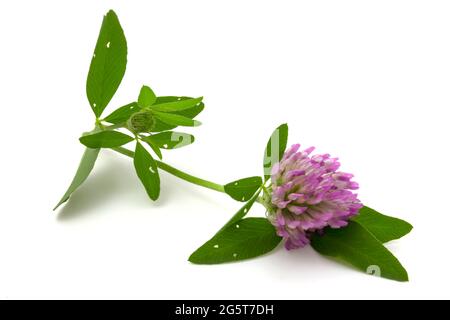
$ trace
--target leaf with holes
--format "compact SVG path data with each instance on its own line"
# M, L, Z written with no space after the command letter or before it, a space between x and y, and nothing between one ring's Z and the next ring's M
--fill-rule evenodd
M219 231L219 232L223 230L229 226L235 223L245 217L246 215L250 210L258 197L260 192L260 188L253 196L249 201L247 201L241 209L233 215L233 216Z
M104 17L100 32L91 62L86 85L87 96L90 104L96 116L99 117L108 104L118 88L121 82L125 72L127 60L127 46L126 39L116 14L111 9Z
M151 142L160 148L167 149L174 149L183 147L193 143L195 139L193 135L185 133L171 131L167 131L148 136L142 139L149 143Z
M147 86L143 86L140 91L140 93L138 99L138 104L141 108L145 108L149 107L155 103L156 101L156 96L151 88Z
M120 132L116 131L101 131L93 134L85 135L79 138L80 142L84 145L90 148L111 148L120 146L130 142L134 140L134 138Z
M198 264L217 264L248 259L260 256L273 250L280 243L281 239L276 233L275 229L266 218L248 218L240 220L235 224L229 226L215 235L214 237L199 248L188 258L190 262Z
M159 146L149 139L147 138L149 137L142 137L141 140L147 143L149 146L158 157L160 159L162 159L162 154L160 149Z
M203 97L198 97L200 98L190 99L180 100L169 102L158 104L151 106L151 109L156 111L165 112L177 112L192 108L199 105L202 101Z
M204 103L202 102L199 104L194 106L194 107L176 112L173 113L193 119L195 117L204 110ZM158 97L154 105L158 105L160 104L183 100L192 99L191 97L187 97L183 96L184 97L170 96L162 96ZM170 125L160 121L160 120L156 119L154 127L152 128L152 132L159 132L173 129L177 127L177 125Z
M153 112L156 118L165 123L170 125L181 126L197 126L201 125L201 122L194 120L190 118L175 114L171 113L167 113L154 111Z
M266 181L270 178L272 166L280 161L282 158L287 145L288 133L288 124L281 124L278 128L274 130L267 144L264 155L264 159L263 163L265 179Z
M141 109L140 108L136 102L131 102L133 103L128 104L117 109L110 114L106 117L103 120L109 123L116 124L124 123L129 119L131 115L139 111Z
M321 254L342 260L365 272L371 272L375 270L382 277L399 281L408 281L408 275L406 271L394 255L387 250L379 240L375 238L372 234L357 222L351 221L347 227L339 229L326 229L324 235L313 235L311 243L312 247Z
M56 210L59 206L67 201L70 197L73 192L76 191L87 178L91 172L97 159L100 149L96 149L86 148L76 173L69 187L61 199L58 203L53 210Z
M245 201L249 200L262 185L262 179L258 176L253 176L255 177L250 177L231 182L225 185L224 188L225 191L229 196L238 201Z
M360 209L359 215L352 219L357 222L365 228L370 232L380 241L384 243L393 240L398 239L404 236L409 233L413 229L412 225L405 221L400 219L384 215L366 206Z
M144 147L137 141L134 157L134 165L136 172L144 187L149 197L153 200L157 200L159 196L160 192L160 180L158 172L157 165L155 161Z

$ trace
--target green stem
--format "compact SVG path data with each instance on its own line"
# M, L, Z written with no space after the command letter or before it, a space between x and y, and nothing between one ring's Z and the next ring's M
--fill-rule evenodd
M224 186L207 180L202 179L186 173L167 164L161 161L155 160L159 168L179 178L194 184L213 190L220 192L224 192ZM132 158L134 157L134 152L128 149L121 147L111 148L117 152Z
M122 128L124 127L124 124L123 123L119 123L117 124L106 126L105 125L103 129L106 130L112 130Z
M98 127L101 131L102 129L103 131L104 127L100 119L98 118L96 118L95 126L96 130Z

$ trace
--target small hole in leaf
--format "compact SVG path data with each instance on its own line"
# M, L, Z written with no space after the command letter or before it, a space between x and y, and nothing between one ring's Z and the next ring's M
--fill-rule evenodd
M244 213L247 213L248 212L248 208L244 208Z
M217 244L213 246L216 250L217 249L219 248L219 245Z
M96 107L96 103L93 103L93 107Z
M97 57L96 56L95 52L93 55L93 58Z
M177 99L178 101L181 100L181 97L178 97Z
M238 182L235 182L234 185L237 186L238 186Z
M107 42L106 47L109 48L110 48L110 46L111 42Z
M168 148L168 144L164 144L163 147L167 149Z
M239 255L237 253L233 253L233 257L235 258Z
M236 224L236 228L240 228L239 224Z

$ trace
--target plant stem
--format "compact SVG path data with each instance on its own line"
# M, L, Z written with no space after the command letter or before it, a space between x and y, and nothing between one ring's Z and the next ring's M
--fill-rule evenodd
M95 127L95 129L94 130L98 128L99 129L103 130L104 128L103 124L102 124L100 119L98 118L96 118Z
M124 155L129 157L134 158L134 152L130 150L123 147L113 147L115 148L110 148L113 150Z
M220 192L224 192L224 186L207 180L202 179L186 173L167 164L161 161L155 160L159 168L179 178L194 184L213 190ZM130 150L123 147L117 147L112 149L117 152L132 158L134 157L134 152Z
M117 124L106 126L103 127L104 130L112 130L122 128L124 127L124 124L123 123L119 123Z

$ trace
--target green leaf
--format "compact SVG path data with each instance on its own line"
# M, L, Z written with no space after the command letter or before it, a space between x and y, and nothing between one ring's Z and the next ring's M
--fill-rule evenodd
M261 177L257 176L242 179L234 181L225 185L224 188L225 192L234 199L238 201L246 201L250 199L261 186L263 182L262 181Z
M184 116L192 119L202 112L204 108L204 104L203 102L191 108L176 112L173 113ZM167 96L158 97L154 105L176 101L189 99L193 98L189 97ZM152 128L152 132L157 132L169 130L173 129L177 127L177 125L170 125L160 121L156 119L157 120L154 127Z
M163 122L170 125L183 126L198 126L202 123L200 121L194 120L190 118L175 114L171 113L165 113L161 112L153 111L156 117Z
M199 105L202 101L203 97L198 97L200 98L190 99L180 100L169 102L154 105L150 108L153 110L163 112L175 112L184 110L192 108Z
M136 172L144 187L149 197L153 200L157 200L159 196L160 192L160 180L157 165L155 161L144 147L137 141L134 158L134 165Z
M272 166L280 161L282 158L287 145L288 133L288 124L282 124L273 132L267 144L264 155L264 160L263 162L265 179L266 181L270 178Z
M136 102L132 102L132 103L126 105L119 108L114 111L109 115L103 119L105 121L109 123L116 124L124 123L129 119L131 115L139 111L140 109L137 103Z
M247 201L242 208L237 211L233 216L219 231L219 232L223 230L229 226L234 224L238 221L245 217L247 213L248 213L255 202L259 195L259 190L258 190L249 201Z
M215 235L214 237L199 248L188 258L190 262L198 264L217 264L248 259L263 255L271 251L280 243L281 239L276 233L275 229L266 218L247 218L237 222L237 223L228 227Z
M174 149L189 145L193 143L195 139L193 135L188 134L179 132L167 131L148 136L142 139L147 142L151 142L160 148L167 149Z
M160 149L158 145L157 145L147 137L142 137L141 140L142 140L148 144L153 151L158 157L160 159L162 159L162 154Z
M151 88L147 86L143 86L140 91L140 93L138 99L138 105L142 108L150 107L150 106L156 102L156 96Z
M84 145L90 148L111 148L120 146L130 142L135 139L121 132L106 130L108 131L103 131L83 136L79 138L80 142Z
M77 190L80 185L86 180L93 168L99 153L100 149L94 149L86 148L83 155L80 163L76 173L69 187L61 199L58 203L53 210L55 210L62 204L66 202L74 191Z
M384 215L366 206L359 210L359 215L352 219L357 222L365 228L370 232L380 241L384 243L393 240L398 239L404 236L409 233L413 229L412 225L405 221L400 219Z
M193 118L203 111L204 107L204 103L202 101L201 103L191 108L179 111L173 113L181 115L192 119ZM165 103L194 99L195 98L184 96L159 96L161 97L157 97L157 99L154 105L154 106L159 105Z
M324 235L314 235L311 244L313 248L321 254L339 259L352 265L358 269L368 273L374 273L382 277L399 281L408 281L408 275L406 271L394 255L387 250L380 241L376 239L373 235L357 222L351 221L347 227L338 229L326 229Z
M108 104L118 88L121 82L125 72L127 60L127 43L122 28L116 15L111 9L104 17L100 32L91 62L87 79L86 90L89 102L96 116L99 117Z

